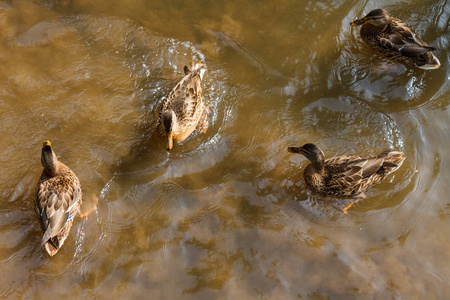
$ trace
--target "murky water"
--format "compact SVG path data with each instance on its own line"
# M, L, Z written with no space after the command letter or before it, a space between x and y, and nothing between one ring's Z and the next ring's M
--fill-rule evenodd
M450 108L449 77L450 5L449 1L242 1L238 2L172 1L105 1L70 0L26 1L0 1L0 142L2 146L0 162L0 298L82 298L223 299L336 299L354 296L361 298L445 299L450 295L450 187ZM328 157L345 154L372 154L390 147L406 153L407 159L400 169L367 193L367 199L351 208L348 216L338 212L348 200L323 199L306 190L302 175L305 158L286 152L287 145L299 145L307 142L318 143ZM41 171L40 152L43 139L50 139L60 160L70 166L80 178L84 194L83 211L91 205L93 193L99 197L98 210L85 219L77 219L66 243L55 257L50 258L39 244L41 232L32 208L35 186ZM426 41L435 48L443 67L436 71L412 70L385 60L362 43L357 30L348 26L351 19L381 6L413 25ZM183 66L191 60L201 60L207 64L204 86L209 125L207 132L197 132L168 154L154 134L158 106L183 73Z

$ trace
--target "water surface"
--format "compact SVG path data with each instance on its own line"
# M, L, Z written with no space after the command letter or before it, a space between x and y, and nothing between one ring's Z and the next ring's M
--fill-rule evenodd
M411 298L445 299L450 293L450 205L448 184L450 176L450 95L448 86L450 71L448 63L450 8L448 1L258 1L223 2L187 1L91 1L81 0L17 1L0 1L0 142L2 146L0 185L0 290L0 298L77 298L234 299L343 299L352 296L364 299ZM286 152L286 147L308 142L318 143L328 157L346 154L376 154L389 147L406 153L407 159L400 169L367 192L367 199L352 207L348 216L339 212L348 200L324 199L307 191L302 175L306 158ZM99 197L98 210L85 219L77 219L65 244L55 257L50 258L39 244L41 232L32 207L35 186L41 171L40 150L44 139L50 139L59 159L71 167L81 180L84 196L83 211L92 204L92 194ZM378 7L386 8L395 16L410 23L436 51L443 67L435 71L413 70L386 60L365 46L348 22ZM168 153L154 135L158 110L165 96L183 75L183 66L193 60L207 64L204 87L209 127L206 132L198 131Z

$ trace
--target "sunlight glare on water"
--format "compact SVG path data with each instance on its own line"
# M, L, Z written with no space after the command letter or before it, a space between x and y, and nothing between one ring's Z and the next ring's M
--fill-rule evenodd
M0 140L2 147L0 182L0 273L0 299L78 298L233 299L361 299L410 298L444 299L450 295L450 203L448 198L450 109L448 53L450 9L447 1L422 2L280 1L207 2L46 0L35 1L0 1ZM307 159L287 152L287 146L300 145L312 141L322 148L326 157L348 154L377 154L388 148L404 152L407 158L401 168L366 193L367 198L352 207L348 216L340 212L349 200L321 198L307 189L302 175ZM82 212L92 205L95 194L99 199L98 209L85 219L77 219L66 242L55 257L49 257L40 244L42 234L32 206L37 181L41 171L40 155L42 140L50 139L58 158L73 169L81 181L83 192ZM361 17L379 5L415 27L424 40L436 48L442 67L431 72L390 62L374 52L359 38L359 29L348 25L355 17ZM192 60L207 64L203 85L207 131L198 129L185 141L167 152L155 132L160 105L183 75L183 67Z

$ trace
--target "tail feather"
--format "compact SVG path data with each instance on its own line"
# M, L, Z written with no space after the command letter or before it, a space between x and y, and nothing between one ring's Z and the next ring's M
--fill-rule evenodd
M51 238L46 244L45 242L45 248L49 255L52 256L53 256L58 252L59 248L59 247L54 244Z
M441 65L439 59L430 52L427 52L428 59L428 63L418 66L419 68L427 70L438 69Z
M200 79L203 80L203 75L205 71L204 64L200 61L196 63L193 61L191 61L189 66L185 66L184 69L185 74L187 74L189 72L195 73L198 72L200 76Z
M386 172L389 173L393 172L399 168L402 164L404 160L406 157L402 156L405 154L403 152L395 151L390 151L386 156L384 160L383 166Z

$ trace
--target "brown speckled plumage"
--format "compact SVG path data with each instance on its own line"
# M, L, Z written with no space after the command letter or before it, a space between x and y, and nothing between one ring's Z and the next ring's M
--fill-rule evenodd
M371 186L383 180L386 176L400 167L405 158L402 152L387 150L378 155L372 156L360 156L352 155L342 156L324 160L323 152L316 145L308 143L301 147L288 147L289 152L302 154L312 162L304 169L304 177L307 187L322 196L335 197L342 198L351 197L362 193Z
M157 131L160 136L167 141L167 148L171 150L172 144L167 140L172 139L178 143L184 141L195 129L202 115L204 107L201 83L204 70L204 66L200 62L195 64L191 62L190 67L186 66L184 68L185 75L181 81L173 88L163 103L161 111L159 114L159 120L157 126Z
M437 49L429 46L422 40L413 27L402 21L389 15L387 11L383 9L377 9L372 11L363 18L352 21L350 25L355 26L362 25L360 33L361 38L371 47L393 61L404 63L411 67L418 67L424 69L436 69L440 67L440 61L430 52Z
M79 180L74 172L64 164L58 161L49 141L45 141L42 148L41 161L44 169L38 182L34 202L34 206L36 215L40 222L42 230L44 234L41 242L47 251L51 256L55 255L62 245L68 236L74 220L78 213L82 200L81 186Z

